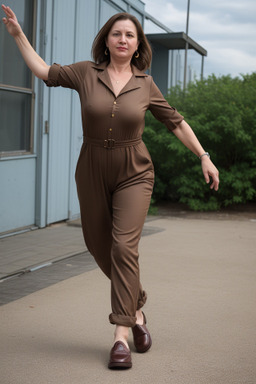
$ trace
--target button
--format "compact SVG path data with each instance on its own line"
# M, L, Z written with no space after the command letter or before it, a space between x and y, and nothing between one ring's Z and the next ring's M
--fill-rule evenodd
M112 128L110 128L109 131L112 132Z
M117 103L115 100L114 102L115 106Z
M113 112L111 116L112 117L114 117L115 116Z

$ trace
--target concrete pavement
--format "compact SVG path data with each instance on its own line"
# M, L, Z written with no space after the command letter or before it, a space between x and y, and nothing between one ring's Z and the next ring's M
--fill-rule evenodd
M108 371L107 365L114 327L107 322L110 310L110 284L98 268L86 272L40 290L20 299L0 307L1 329L0 370L1 384L45 384L116 383L125 384L132 383L219 384L256 384L256 305L256 222L252 220L205 220L178 218L166 216L147 222L145 228L151 235L142 237L140 249L141 279L149 297L145 310L153 340L152 350L145 354L136 354L130 338L133 362L133 369L126 371Z

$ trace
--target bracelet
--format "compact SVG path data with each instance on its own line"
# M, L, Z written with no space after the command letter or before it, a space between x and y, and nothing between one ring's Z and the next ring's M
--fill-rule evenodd
M204 153L200 156L199 157L200 161L203 156L208 156L210 159L210 154L207 152Z

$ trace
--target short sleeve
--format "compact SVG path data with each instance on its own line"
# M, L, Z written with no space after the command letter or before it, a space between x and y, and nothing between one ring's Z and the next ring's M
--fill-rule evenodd
M87 62L83 61L69 65L62 66L55 63L50 67L48 75L48 80L44 80L45 84L50 87L55 87L62 86L62 87L74 89L78 91L83 80L86 74Z
M171 131L175 129L185 118L177 112L176 108L170 106L164 97L161 92L152 79L150 94L150 99L148 108L152 113L156 119L165 124L167 128Z

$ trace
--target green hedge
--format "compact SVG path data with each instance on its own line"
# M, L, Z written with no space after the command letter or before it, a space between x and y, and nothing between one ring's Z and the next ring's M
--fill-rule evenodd
M251 201L256 201L256 73L235 78L225 76L218 78L213 75L202 81L197 81L190 84L185 92L179 87L172 88L166 100L183 115L194 131L202 145L211 155L212 160L220 171L220 188L218 192L210 190L203 177L199 159L192 153L171 133L148 112L146 116L146 125L143 137L151 155L155 167L156 177L153 198L155 202L162 200L186 203L192 210L216 210L237 203L245 203Z

